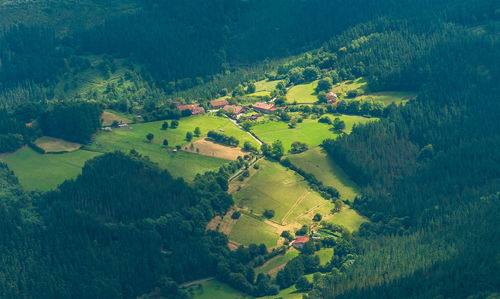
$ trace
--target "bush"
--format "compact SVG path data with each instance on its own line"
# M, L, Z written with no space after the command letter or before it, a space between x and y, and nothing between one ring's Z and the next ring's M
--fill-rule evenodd
M273 217L274 217L275 213L275 211L271 209L267 209L265 210L264 211L263 216L269 219Z
M240 211L234 211L231 216L232 219L239 219L241 215Z
M253 168L257 170L260 168L259 163L258 165L257 163L253 165Z
M321 221L322 217L322 215L318 213L316 213L313 218L313 222L314 221L318 222Z

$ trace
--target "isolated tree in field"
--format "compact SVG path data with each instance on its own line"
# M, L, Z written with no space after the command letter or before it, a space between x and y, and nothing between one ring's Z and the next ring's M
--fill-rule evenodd
M162 126L162 130L165 130L169 127L168 122L163 122Z
M119 126L119 122L116 120L115 119L112 123L112 127L117 128Z
M194 135L197 137L199 137L201 135L201 131L199 127L196 127L194 131Z
M256 87L254 83L249 83L247 87L247 93L250 94L255 92L256 91Z
M345 129L346 127L345 123L344 121L339 119L340 118L335 118L333 123L334 129L335 130L339 132Z
M263 216L269 219L273 217L274 217L275 213L275 211L271 209L265 209L263 213Z
M239 219L241 214L239 211L234 211L231 216L232 219Z
M191 141L193 137L193 133L189 132L187 132L186 135L186 139L189 143Z
M176 120L172 120L171 123L170 127L173 129L177 128L179 124L180 123Z
M149 142L152 142L153 138L154 140L154 135L152 133L148 133L146 137Z
M318 84L316 88L316 92L318 93L322 91L327 92L332 88L332 80L329 78L325 78L318 81Z
M166 139L163 140L163 145L166 146L168 146L168 140Z
M318 213L316 213L313 218L313 221L317 221L315 222L321 221L322 217L322 215Z

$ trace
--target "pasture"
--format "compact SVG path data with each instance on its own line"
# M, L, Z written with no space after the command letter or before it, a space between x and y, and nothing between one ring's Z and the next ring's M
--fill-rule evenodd
M279 255L275 257L274 257L261 266L255 269L256 270L256 274L262 273L275 275L280 269L286 265L286 263L294 258L299 255L299 251L295 249L292 247L291 249L287 251L284 255Z
M358 89L365 90L367 89L367 84L368 84L367 80L361 77L355 80L351 80L340 82L336 84L334 84L331 90L331 91L335 93L340 97L345 97L345 96L349 91Z
M256 89L254 93L248 94L248 96L253 96L257 97L270 96L272 90L273 91L274 90L276 86L282 80L276 80L270 81L266 80L262 80L257 82L255 82Z
M233 194L236 205L249 210L256 215L262 215L265 209L271 209L275 211L275 215L271 220L279 224L297 223L297 219L308 212L312 208L327 203L320 195L310 189L307 182L299 175L293 171L281 166L279 163L262 160L257 163L261 166L257 172L253 170L253 174L249 178L242 182L235 180L232 184L240 187L241 189ZM231 190L236 189L232 185ZM307 222L311 222L310 218Z
M247 246L250 244L265 244L269 248L276 246L280 237L275 228L272 226L252 216L242 213L240 217L231 230L229 235L229 239L243 245Z
M88 146L89 149L100 152L109 152L117 150L129 153L130 149L134 149L142 155L149 156L152 161L158 163L160 167L168 170L176 177L182 177L189 181L191 181L197 173L201 173L212 170L216 170L227 161L218 157L198 154L185 151L172 152L171 149L177 145L185 147L189 150L188 142L185 138L187 132L193 132L196 127L201 128L201 133L200 137L194 137L193 142L204 138L209 130L214 130L220 132L223 130L226 135L233 136L239 139L241 146L244 141L249 141L257 147L257 143L251 137L232 123L227 119L211 115L185 117L179 121L179 125L177 129L168 128L166 131L161 129L163 121L135 124L129 126L124 128L115 129L111 132L102 132L97 135L91 145ZM148 133L154 134L154 139L150 142L145 138ZM165 138L169 143L168 147L162 146Z
M98 153L82 150L61 154L40 154L28 147L6 156L2 159L15 174L18 177L21 184L25 190L30 191L38 190L39 191L48 191L54 189L60 184L69 179L74 178L80 174L83 166L86 161L98 155Z
M333 248L322 248L314 253L314 255L319 257L320 261L320 265L325 265L329 262L330 262L333 256Z
M360 225L365 222L369 220L359 214L354 210L350 208L344 208L341 212L333 214L332 216L324 220L327 222L332 223L344 226L351 232L358 230Z
M188 288L188 292L193 295L193 299L211 299L213 298L224 299L253 298L241 292L226 284L214 279L197 284L192 286Z
M110 126L112 125L114 121L116 121L120 124L128 124L132 123L132 120L127 115L111 110L105 110L101 116L101 120L102 126Z
M82 144L76 143L71 142L60 139L47 136L44 136L37 139L34 143L41 148L45 150L46 153L56 153L76 151L82 147Z
M226 146L212 142L205 138L192 143L183 147L183 150L189 152L207 156L219 158L229 160L236 160L239 156L243 156L248 154L244 152L238 147L234 147Z
M371 100L375 102L382 102L386 106L392 104L392 103L399 104L401 103L404 104L411 99L417 95L413 92L393 91L381 91L383 92L368 93L364 95L354 98L354 100L358 100L363 101Z
M326 186L330 186L336 188L339 192L342 200L353 201L358 192L358 187L344 172L326 153L321 147L314 147L303 153L295 155L289 155L291 162L297 167L309 173L311 173Z
M298 123L295 129L290 129L287 123L279 121L267 121L256 124L251 129L256 136L264 142L270 144L277 140L281 140L286 153L290 150L292 142L299 141L308 144L309 147L314 147L319 145L326 139L334 139L339 135L333 131L333 126L323 123L319 123L317 119L304 119L302 123ZM371 119L358 116L343 115L339 116L328 115L332 120L336 117L338 117L346 123L346 131L348 134L352 130L352 126L356 123L363 123L376 119L372 118Z
M318 81L313 81L313 82L305 84L296 85L289 89L286 95L287 101L288 103L307 104L311 104L317 102L318 99L315 90L318 84Z

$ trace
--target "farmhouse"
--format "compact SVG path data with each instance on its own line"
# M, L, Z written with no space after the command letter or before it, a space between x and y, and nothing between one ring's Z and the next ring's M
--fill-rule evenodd
M224 106L223 110L228 113L235 113L233 114L237 115L243 112L244 108L241 106L231 105L227 105L225 106Z
M189 110L191 111L192 115L200 115L205 113L205 109L202 107L198 107L198 105L177 105L177 107L180 111Z
M260 112L270 114L274 113L276 111L276 107L272 104L262 102L258 102L253 105L253 109L258 112Z
M227 105L229 104L227 100L228 99L224 99L222 100L216 100L210 101L210 105L214 108L217 109L222 108Z
M291 242L291 244L294 248L299 249L303 248L304 245L309 241L309 237L307 236L297 236L296 239Z
M338 99L338 98L337 94L333 93L334 92L330 92L326 94L327 102L329 103L333 103L337 101Z

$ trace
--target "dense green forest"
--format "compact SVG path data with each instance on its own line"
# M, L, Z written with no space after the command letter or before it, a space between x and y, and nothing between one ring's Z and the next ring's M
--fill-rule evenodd
M173 102L195 102L209 110L209 100L224 96L244 103L251 84L262 79L281 80L270 94L291 112L337 113L379 117L379 121L354 126L351 133L323 141L322 148L361 189L351 206L368 219L353 236L342 227L333 227L343 237L308 244L273 277L253 270L283 252L281 247L269 251L263 243L229 250L227 235L205 227L216 216L224 216L234 203L228 191L228 179L247 163L240 158L223 166L218 170L197 175L192 184L175 177L135 151L107 153L87 162L78 177L49 192L26 192L6 164L0 163L0 298L133 298L146 294L171 298L188 298L192 296L179 284L212 276L251 296L278 296L280 290L294 286L308 298L486 298L500 292L500 101L500 39L500 8L496 0L395 1L285 0L212 1L146 0L98 3L92 0L74 2L57 0L0 4L0 14L7 13L0 32L0 153L12 152L27 144L37 150L34 140L44 135L87 144L100 129L103 108L142 117L142 121L178 119L183 116ZM363 93L393 90L414 92L419 94L405 104L384 106L351 99L327 108L325 99L312 108L285 102L288 88L322 79L334 84L363 77L368 85L345 96L352 99ZM300 174L325 198L337 200L340 194L303 170ZM281 142L262 146L262 154L279 161L284 154ZM322 266L314 253L322 247L333 248L334 257ZM239 140L211 130L208 135L222 144L239 145ZM105 84L86 85L92 76L102 79ZM286 158L281 164L299 172ZM278 118L291 120L289 114L281 111ZM303 276L315 273L311 282Z

